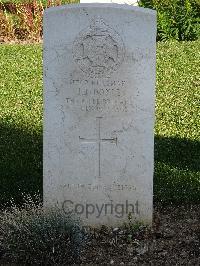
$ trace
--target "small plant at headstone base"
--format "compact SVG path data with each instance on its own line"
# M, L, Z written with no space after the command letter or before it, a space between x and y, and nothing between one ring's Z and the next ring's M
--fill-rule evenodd
M126 233L127 237L127 241L130 242L137 240L135 239L145 238L148 233L149 233L150 229L151 228L147 226L141 221L139 221L134 218L133 217L131 213L129 213L128 216L128 221L124 223L124 225L123 227Z
M164 41L170 39L175 39L181 41L188 41L197 40L200 36L200 0L166 0L168 1L162 0L140 0L139 3L140 6L149 8L157 10L157 41Z
M41 204L37 205L31 200L29 200L20 208L14 205L7 210L0 213L0 249L3 256L3 260L6 262L19 264L50 265L72 264L78 262L80 253L85 241L85 236L81 227L80 222L71 215L67 216L61 209L56 208L48 209L44 209Z

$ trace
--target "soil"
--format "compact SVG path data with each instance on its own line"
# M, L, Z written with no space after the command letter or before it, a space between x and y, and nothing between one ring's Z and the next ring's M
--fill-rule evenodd
M141 226L136 230L130 227L122 229L116 228L109 230L103 228L90 234L87 245L81 254L80 263L82 265L93 265L97 264L112 265L165 265L200 265L200 205L193 206L167 207L156 207L154 213L154 220L152 229L145 228L144 226Z
M192 265L196 266L200 265L200 205L192 205L194 206L159 207L155 207L154 212L154 219L152 228L148 228L142 225L133 225L133 223L128 224L122 228L117 228L109 229L106 227L87 233L86 243L79 254L80 256L79 261L76 261L76 265L137 265L141 266L150 265L154 266L169 265ZM2 254L3 255L0 249L0 265L11 265L8 261L1 259Z

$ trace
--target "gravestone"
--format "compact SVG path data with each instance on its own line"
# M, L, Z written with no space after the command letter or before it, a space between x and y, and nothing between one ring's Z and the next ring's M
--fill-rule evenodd
M66 213L74 213L79 216L85 225L96 226L100 225L117 226L128 221L128 217L146 224L152 224L153 176L154 118L156 27L156 13L151 10L126 5L110 4L78 4L50 8L45 11L44 20L44 180L44 203L46 207L57 205Z
M80 3L98 3L96 2L101 3L112 3L123 4L127 4L137 6L138 4L138 0L80 0Z

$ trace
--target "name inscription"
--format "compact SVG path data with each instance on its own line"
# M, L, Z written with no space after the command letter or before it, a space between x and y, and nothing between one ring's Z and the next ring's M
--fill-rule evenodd
M126 95L126 88L128 85L126 81L122 80L98 79L89 79L79 80L71 79L69 82L71 88L71 93L68 93L65 98L65 104L69 109L78 108L79 111L88 112L96 111L101 112L109 111L118 112L126 112L130 111L133 107L134 102L132 97Z

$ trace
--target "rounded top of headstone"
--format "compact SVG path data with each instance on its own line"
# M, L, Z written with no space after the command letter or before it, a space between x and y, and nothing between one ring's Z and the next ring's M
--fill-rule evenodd
M46 8L44 14L49 13L63 11L71 9L75 9L88 8L92 9L93 8L106 8L104 9L110 8L124 10L129 10L135 12L156 16L156 10L151 9L147 8L140 7L126 4L108 3L82 3L80 4L70 4L53 7Z

